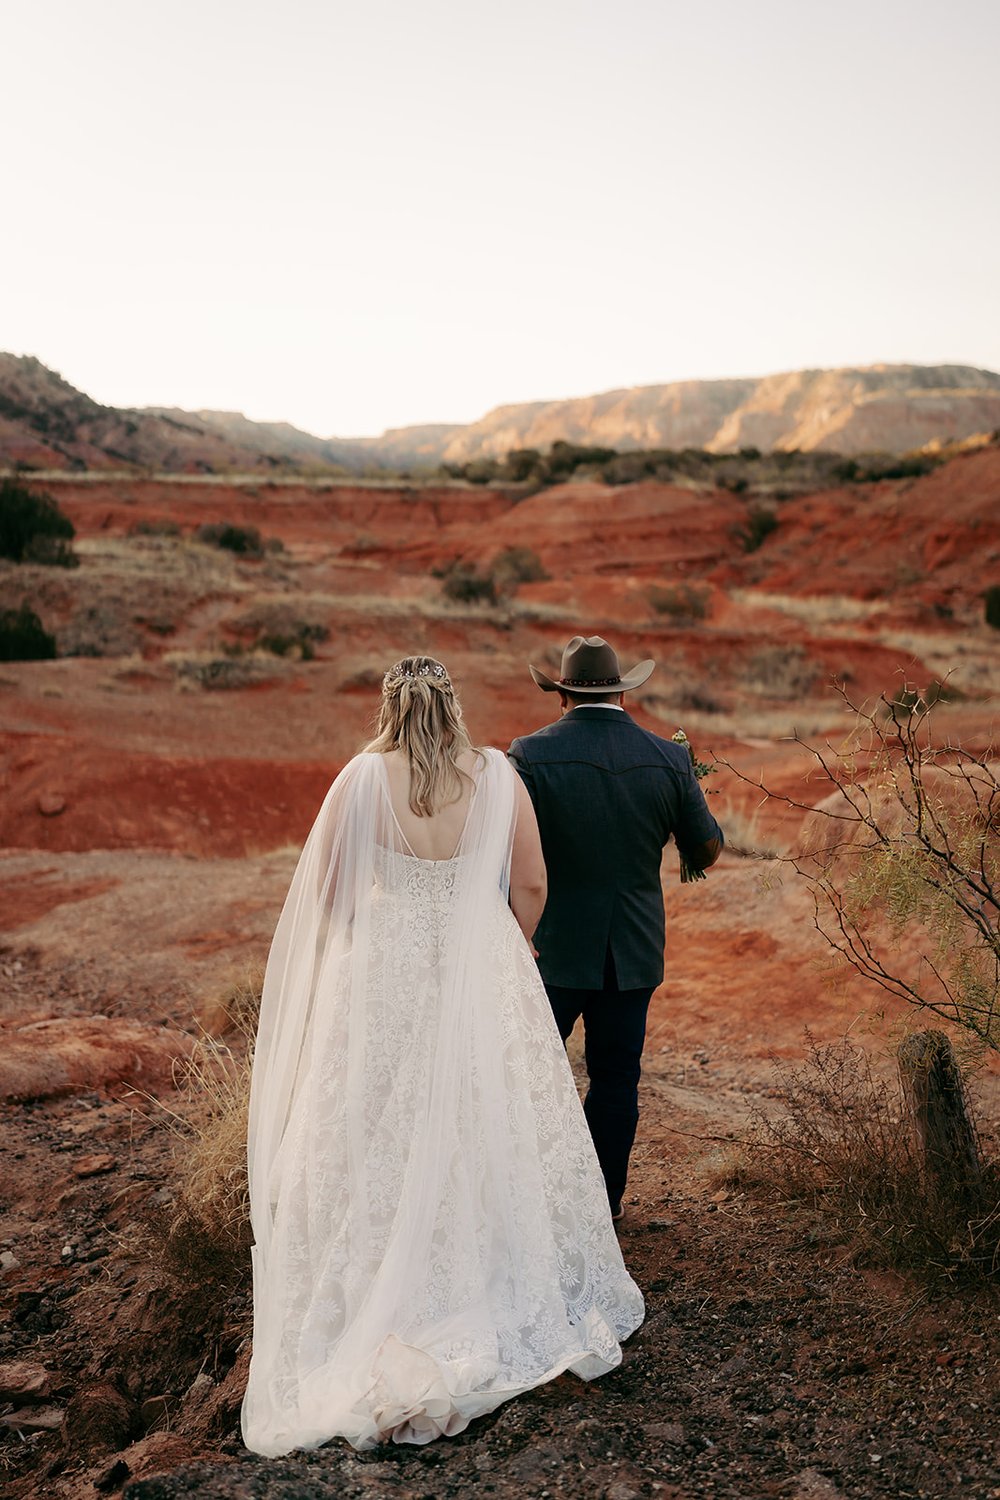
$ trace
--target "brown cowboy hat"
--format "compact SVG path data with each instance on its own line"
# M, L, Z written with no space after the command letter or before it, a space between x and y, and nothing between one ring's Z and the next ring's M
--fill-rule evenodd
M562 656L560 679L554 681L530 663L529 669L536 684L544 691L557 691L561 689L573 694L603 694L626 691L638 687L648 679L655 667L653 659L644 659L623 676L616 652L603 638L575 636L567 645Z

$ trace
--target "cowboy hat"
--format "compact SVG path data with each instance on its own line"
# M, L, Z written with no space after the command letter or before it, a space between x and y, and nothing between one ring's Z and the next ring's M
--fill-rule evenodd
M607 694L634 689L646 681L654 669L656 663L651 659L644 659L623 676L616 651L602 638L575 636L567 645L562 656L560 679L554 681L530 663L529 669L536 684L545 692L563 690L572 694Z

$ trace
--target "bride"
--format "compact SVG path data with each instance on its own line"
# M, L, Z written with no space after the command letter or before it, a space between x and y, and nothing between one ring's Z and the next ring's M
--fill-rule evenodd
M624 1266L610 1217L607 1195L569 1066L535 963L530 940L545 901L545 878L534 814L524 787L500 750L472 748L447 670L433 658L413 655L393 666L384 678L378 736L335 778L302 853L269 952L254 1059L248 1137L254 1300L253 1352L241 1421L247 1447L272 1457L342 1436L360 1450L384 1441L420 1443L459 1431L504 1401L569 1370L589 1380L621 1362L620 1342L643 1320L643 1297Z

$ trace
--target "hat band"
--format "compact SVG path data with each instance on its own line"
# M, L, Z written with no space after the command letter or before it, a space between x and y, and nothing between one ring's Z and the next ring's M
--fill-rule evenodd
M605 679L573 679L561 678L559 685L565 687L612 687L621 684L621 677L619 675L614 677Z

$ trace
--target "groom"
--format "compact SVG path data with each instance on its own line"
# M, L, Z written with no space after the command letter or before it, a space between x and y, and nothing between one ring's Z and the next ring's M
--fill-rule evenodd
M530 665L533 680L543 691L559 693L562 717L554 723L513 741L508 754L530 793L537 817L548 878L548 900L534 937L540 971L564 1042L582 1014L589 1085L584 1108L606 1183L613 1219L621 1220L629 1157L638 1121L637 1093L648 1003L663 976L664 914L660 874L662 849L672 835L689 864L705 869L716 861L723 845L723 832L709 811L686 748L642 729L624 709L623 694L647 681L656 663L646 659L623 676L615 650L602 638L574 636L565 649L557 682Z

